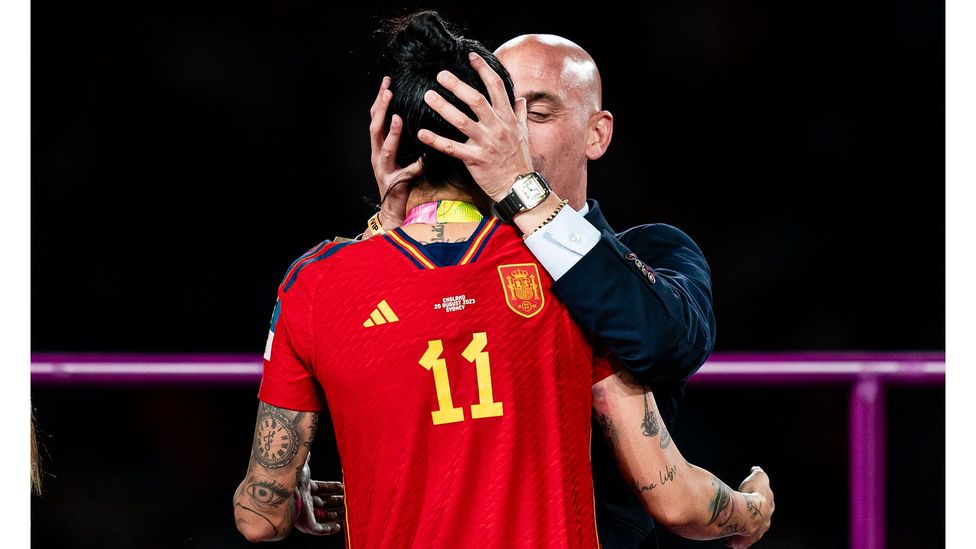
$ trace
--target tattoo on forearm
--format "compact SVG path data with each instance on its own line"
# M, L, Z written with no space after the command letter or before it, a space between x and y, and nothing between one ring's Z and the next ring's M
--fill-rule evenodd
M723 537L736 535L744 530L741 525L737 523L732 523L722 528L719 535Z
M255 430L254 455L258 464L268 469L275 469L283 467L291 463L297 453L302 441L297 427L306 412L300 412L293 418L289 418L284 410L261 402Z
M753 496L744 495L746 502L746 508L750 515L754 520L758 514L759 517L764 517L761 511L762 502Z
M642 486L635 480L633 484L636 493L639 495L644 492L647 492L652 490L659 486L663 486L674 479L677 475L677 466L672 465L667 467L664 471L659 471L659 483L650 482L643 486Z
M278 483L271 479L264 480L251 480L246 487L246 491L255 506L267 511L271 511L278 507L283 503L287 503L293 493Z
M640 486L635 480L634 484L634 488L637 494L639 495L644 492L652 490L658 486L654 483L649 483L644 486Z
M308 439L303 444L305 447L310 449L316 435L319 422L320 413L311 413L311 423L309 429L309 435Z
M660 442L660 449L666 449L671 443L671 437L666 425L662 426L662 430Z
M677 475L677 468L675 465L671 465L664 471L659 471L659 479L662 486L668 482L672 481Z
M656 436L659 432L659 426L657 416L649 409L648 394L648 389L644 386L644 401L645 411L642 423L642 432L644 436L651 437Z
M608 439L612 441L616 436L616 429L613 424L612 420L608 415L601 413L599 417L599 422L605 433Z
M286 535L292 531L296 520L296 505L289 498L284 519L280 528Z
M711 515L707 525L715 524L720 528L725 528L734 516L735 502L730 488L724 482L713 476L711 480L712 485L716 487L716 492L709 504Z
M237 502L235 506L254 514L262 518L271 526L275 533L275 537L279 536L278 535L278 529L271 520L266 517L262 514L252 509Z

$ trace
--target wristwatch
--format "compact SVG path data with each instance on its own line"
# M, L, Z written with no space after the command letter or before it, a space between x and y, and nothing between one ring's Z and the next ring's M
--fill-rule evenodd
M531 172L520 176L515 181L510 191L506 197L492 205L492 209L495 216L505 223L510 223L516 214L534 208L544 201L551 193L551 187L539 172Z

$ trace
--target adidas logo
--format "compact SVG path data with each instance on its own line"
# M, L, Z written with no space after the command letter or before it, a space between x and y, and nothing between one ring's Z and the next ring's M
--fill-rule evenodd
M390 307L386 300L382 300L370 314L370 318L363 322L363 326L367 328L384 324L398 322L399 319Z

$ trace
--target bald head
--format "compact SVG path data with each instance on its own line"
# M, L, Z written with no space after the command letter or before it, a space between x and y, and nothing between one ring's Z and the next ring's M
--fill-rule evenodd
M568 200L573 208L579 209L585 203L587 182L587 162L602 157L611 140L613 116L602 108L602 87L600 75L593 58L580 46L563 37L545 34L528 34L511 39L497 49L495 54L511 75L516 96L526 98L528 142L534 168L547 179L558 196Z
M576 99L587 115L602 109L602 85L600 75L593 58L580 46L564 37L548 34L525 34L507 41L496 50L495 54L510 71L515 67L525 70L541 80L547 80L554 86L558 86L567 95L567 99ZM526 96L536 90L523 90L524 95L516 88L516 94Z

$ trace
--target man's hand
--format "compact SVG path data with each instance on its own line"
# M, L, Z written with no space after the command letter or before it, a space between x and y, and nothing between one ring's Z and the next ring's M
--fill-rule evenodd
M330 535L338 533L342 530L345 519L345 510L342 482L315 481L310 478L310 471L308 458L305 463L298 476L297 491L296 497L302 497L302 511L295 521L295 528L304 533L314 535Z
M750 533L733 536L725 539L725 544L734 549L745 549L757 542L768 530L771 524L771 517L775 509L774 497L770 487L769 477L759 466L752 468L749 476L740 484L739 491L745 495L748 514L752 519L750 526Z
M472 65L479 74L489 93L491 103L477 90L468 85L448 71L441 71L436 78L438 82L471 108L478 120L473 120L433 90L428 90L424 97L426 103L435 111L469 138L465 143L460 143L435 134L424 128L417 133L420 141L441 152L462 160L477 183L493 200L498 201L505 197L517 177L533 170L528 144L528 135L526 117L526 100L519 97L512 108L503 81L483 59L475 53L469 55Z
M370 110L371 121L369 128L371 148L371 163L378 186L381 203L380 222L384 229L389 230L400 226L405 218L408 193L407 182L423 172L422 158L404 168L397 165L396 156L403 125L402 119L397 115L393 115L388 135L385 126L385 119L393 94L388 88L390 84L390 77L384 77L377 96Z

